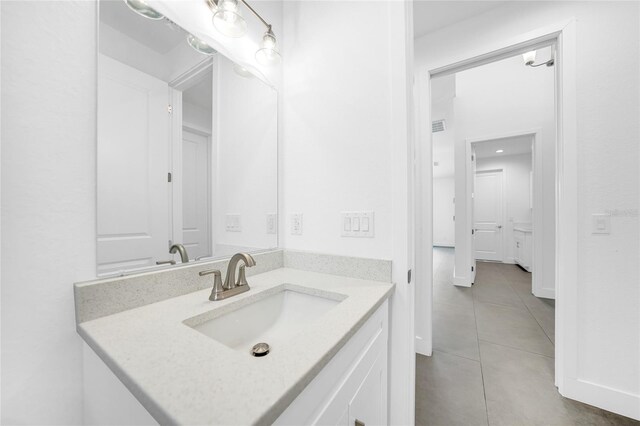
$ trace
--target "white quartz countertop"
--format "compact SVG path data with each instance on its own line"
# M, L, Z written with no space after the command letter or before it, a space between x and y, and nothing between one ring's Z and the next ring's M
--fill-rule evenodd
M77 326L79 333L160 424L268 424L275 420L392 292L393 284L283 268L248 278L251 290L223 301L212 302L208 300L210 288L82 323ZM277 292L283 286L302 288L306 293L320 295L331 293L347 297L309 325L282 347L261 358L254 358L249 354L234 350L204 335L183 323L187 319L216 310L216 314L234 310Z

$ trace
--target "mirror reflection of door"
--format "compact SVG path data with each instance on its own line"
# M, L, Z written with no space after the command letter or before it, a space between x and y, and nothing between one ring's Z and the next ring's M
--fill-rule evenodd
M183 244L192 258L197 258L211 255L210 235L209 226L210 210L209 196L210 190L209 179L210 173L209 166L210 138L204 134L200 134L187 128L183 128L182 157L182 205L183 213L182 222Z
M98 195L98 273L151 266L167 252L169 239L168 216L169 191L167 179L169 144L169 117L167 111L168 83L103 55L99 56L98 97L97 189Z
M473 208L475 235L475 259L480 260L499 261L503 261L503 173L501 169L496 171L478 172L475 175L475 189L473 203Z

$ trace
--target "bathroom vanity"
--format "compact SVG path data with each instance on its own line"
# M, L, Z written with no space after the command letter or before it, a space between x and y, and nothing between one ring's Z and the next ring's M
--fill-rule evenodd
M341 258L332 264L310 260L309 265L316 265L315 271L295 269L289 267L300 262L299 254L277 250L256 255L257 274L247 274L251 290L225 300L209 301L213 279L209 276L199 276L199 271L223 267L225 261L203 262L166 270L77 284L75 288L78 331L89 347L85 350L85 422L92 424L158 423L163 424L387 424L388 298L392 291L389 262L354 258ZM268 343L269 353L256 358L250 351L255 343ZM382 271L371 279L353 278L372 274L367 261ZM338 275L341 265L351 265L350 277Z
M514 237L514 261L524 269L529 272L531 272L533 267L533 234L531 224L516 224L513 231Z

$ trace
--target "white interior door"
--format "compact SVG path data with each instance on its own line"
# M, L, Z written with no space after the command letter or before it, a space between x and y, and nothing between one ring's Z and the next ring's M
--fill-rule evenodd
M473 222L474 220L474 209L475 185L476 169L477 165L476 158L475 146L471 145L471 165L470 163L471 170L471 201L469 204L471 211L471 216ZM472 285L475 281L475 277L477 269L475 251L475 242L476 236L475 227L475 223L472 223L471 238L471 251L472 257L471 262L472 266L471 277L470 281Z
M184 245L191 258L212 255L211 250L209 226L210 222L210 208L209 195L210 191L209 152L209 138L183 128L182 165L182 193L183 223L182 228Z
M139 268L154 265L157 260L170 258L167 247L170 236L169 211L169 191L167 175L169 168L169 140L168 87L167 83L100 54L98 85L98 174L97 181L98 203L98 220L97 261L99 274Z
M473 202L473 211L475 234L474 242L475 244L475 259L482 260L503 261L503 186L502 171L492 171L490 172L477 172L475 175L475 188Z

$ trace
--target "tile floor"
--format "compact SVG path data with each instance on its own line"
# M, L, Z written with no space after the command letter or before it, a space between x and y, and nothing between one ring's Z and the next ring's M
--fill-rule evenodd
M416 356L416 425L507 425L511 426L540 425L640 425L639 422L561 397L554 385L554 300L536 298L531 293L531 275L514 265L478 262L476 280L472 288L455 287L452 283L453 267L453 249L434 248L434 349L432 357Z

